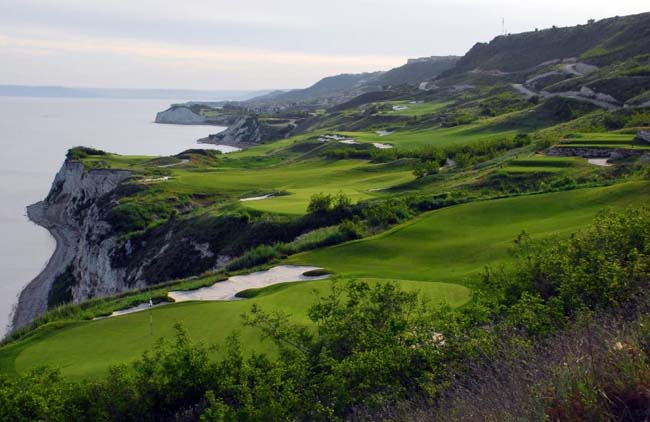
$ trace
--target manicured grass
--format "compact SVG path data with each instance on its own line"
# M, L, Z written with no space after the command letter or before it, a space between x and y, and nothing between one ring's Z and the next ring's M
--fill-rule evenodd
M507 131L500 131L487 129L483 124L471 124L448 128L426 129L411 131L403 131L397 130L392 134L385 136L380 136L373 132L336 132L352 138L360 142L372 143L376 142L381 143L388 143L400 148L414 149L426 146L438 146L442 147L454 145L460 145L483 140L488 140L504 138L513 136L518 132L513 130Z
M60 368L63 374L75 378L103 375L111 365L127 363L140 357L145 350L151 350L158 338L173 339L175 323L180 322L194 340L212 344L223 344L226 338L235 330L239 332L241 341L247 351L272 352L273 348L270 342L261 342L259 330L242 326L241 315L249 311L252 304L257 304L268 310L281 310L291 315L296 323L308 323L307 309L317 298L315 290L321 295L328 294L332 280L294 283L273 286L253 299L227 302L190 302L168 305L138 313L96 321L78 322L41 327L30 337L0 349L0 371L4 373L22 372L41 365L48 365ZM399 280L399 285L408 290L418 290L435 304L444 302L452 306L462 305L469 299L469 289L459 285ZM367 280L373 284L377 280Z
M443 209L427 213L414 220L374 237L296 255L289 259L292 263L322 266L347 276L388 278L395 277L414 280L446 282L462 282L468 278L477 275L487 265L495 267L510 262L509 252L514 245L513 241L524 229L535 238L541 238L553 235L567 235L588 224L598 211L607 207L621 207L632 204L648 203L650 192L650 182L631 182L609 187L593 188L472 203Z
M220 168L199 171L178 169L173 172L174 179L165 182L166 189L175 192L188 193L201 192L207 194L230 194L238 198L259 195L251 193L261 193L277 191L287 191L289 195L241 203L246 207L273 212L299 214L305 212L311 195L322 192L335 194L342 191L356 201L382 194L369 191L373 189L384 188L411 180L414 177L410 171L402 169L383 172L372 171L378 166L362 160L348 160L332 161L323 159L306 161L288 165L249 169Z
M387 104L390 106L404 106L408 109L395 111L396 110L383 111L378 114L382 115L405 116L418 116L432 114L439 111L451 103L452 102L428 102L416 104L413 104L409 101L389 101L381 104Z
M555 157L535 156L525 158L517 159L510 161L506 167L502 168L503 171L516 174L529 173L562 173L573 169L577 169L582 167L586 167L587 163L585 159L577 157Z
M650 144L635 140L635 135L615 133L577 133L579 134L574 134L569 138L562 140L558 146L563 147L599 148L609 148L632 149L650 150Z
M537 156L531 157L516 159L509 162L510 165L520 167L558 167L562 168L571 167L575 167L586 164L586 160L578 157L558 157Z

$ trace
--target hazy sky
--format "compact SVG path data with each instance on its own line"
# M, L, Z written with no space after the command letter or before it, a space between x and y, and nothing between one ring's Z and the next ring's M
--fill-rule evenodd
M409 57L465 53L476 41L488 41L501 32L501 17L506 18L506 27L512 33L548 27L574 25L588 20L650 11L648 0L261 0L0 0L0 84L22 84L138 88L253 89L304 87L324 76L340 73L384 70L401 64Z

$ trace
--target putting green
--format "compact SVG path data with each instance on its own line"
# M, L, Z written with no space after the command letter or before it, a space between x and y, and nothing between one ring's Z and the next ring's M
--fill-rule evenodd
M63 374L75 378L99 375L105 373L111 365L127 363L136 359L146 350L151 350L158 338L172 339L174 335L174 324L181 322L194 340L212 344L223 344L226 337L234 331L238 331L243 345L248 351L269 352L274 349L269 341L261 342L259 330L242 326L241 315L249 311L252 304L258 304L267 310L281 310L292 315L294 322L307 323L307 308L317 299L314 290L326 295L331 287L332 280L322 280L272 286L256 297L248 300L223 302L190 302L161 306L148 311L95 321L77 322L65 324L60 327L44 326L26 339L0 349L0 371L7 373L26 371L37 366L46 365L60 368ZM400 287L410 290L418 290L434 303L445 302L452 306L458 306L468 301L469 289L459 285L399 280ZM151 332L150 317L153 322ZM368 280L371 284L377 281Z

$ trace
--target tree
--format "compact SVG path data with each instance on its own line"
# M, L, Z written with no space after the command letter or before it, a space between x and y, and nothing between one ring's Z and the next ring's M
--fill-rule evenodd
M319 213L325 213L331 210L333 202L333 198L330 194L318 193L311 196L307 211L314 214Z

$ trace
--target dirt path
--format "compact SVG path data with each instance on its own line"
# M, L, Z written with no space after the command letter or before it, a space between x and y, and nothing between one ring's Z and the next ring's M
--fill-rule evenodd
M545 91L535 92L521 84L510 84L513 88L524 95L528 98L535 96L546 98L560 97L572 99L583 102L589 103L608 110L617 110L622 107L603 101L581 96L579 92L575 91L552 93Z

